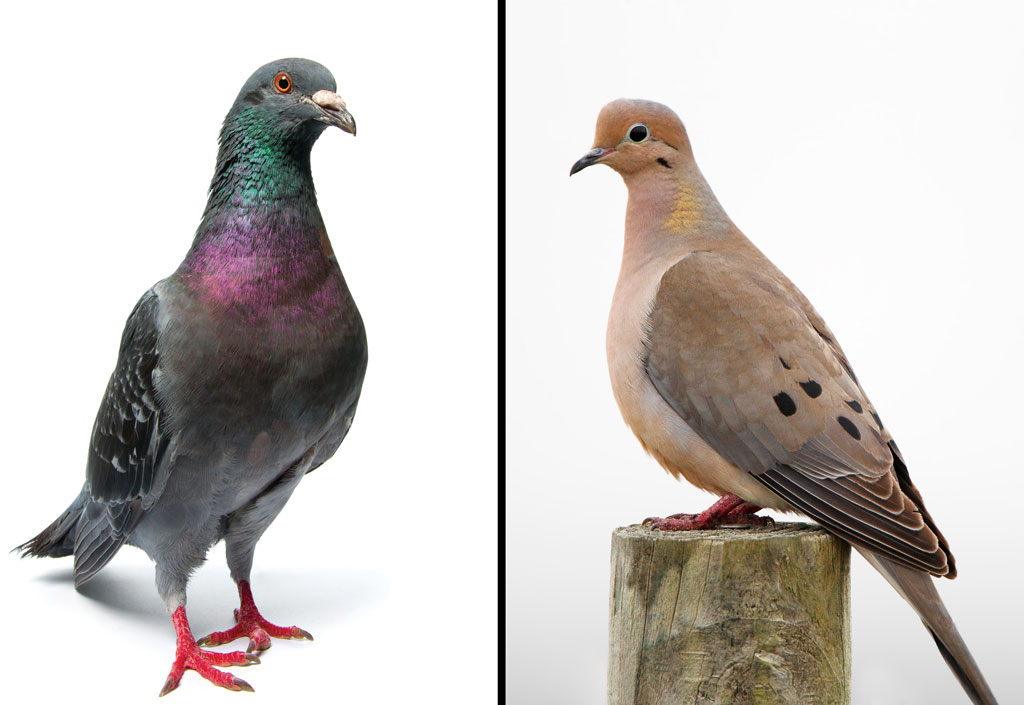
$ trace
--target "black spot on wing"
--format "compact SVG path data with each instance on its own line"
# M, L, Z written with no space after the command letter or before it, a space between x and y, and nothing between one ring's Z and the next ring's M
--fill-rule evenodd
M862 413L863 411L862 405L856 400L850 400L845 402L851 409L858 413Z
M818 398L822 393L822 388L820 384L813 380L799 383L802 388L807 395L812 398Z
M791 370L792 368L787 362L784 358L780 357L778 358L783 367L787 370Z
M785 416L791 416L796 413L797 409L796 405L792 398L785 392L780 392L773 397L774 400L780 412Z
M858 427L849 419L843 416L838 416L837 421L848 434L856 440L861 440L861 433Z

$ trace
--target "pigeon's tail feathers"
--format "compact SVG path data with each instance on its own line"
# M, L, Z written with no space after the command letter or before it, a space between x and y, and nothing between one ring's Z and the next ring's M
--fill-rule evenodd
M80 542L76 540L75 553L74 576L76 589L80 587L93 577L110 561L123 544L124 538L115 538L109 530L101 526L99 522L92 522L86 526Z
M863 549L857 548L863 555L910 604L915 610L933 637L940 652L974 705L999 705L946 609L935 587L934 580L929 574L909 568Z
M13 550L21 552L22 557L29 556L62 557L75 554L74 571L76 588L85 583L111 560L141 517L139 501L123 504L107 505L93 501L87 490L83 491L61 515L37 536Z
M80 587L98 573L116 554L141 517L141 502L137 500L130 503L116 504L104 504L96 502L88 502L80 516L75 532L74 547L74 566L75 588Z
M84 489L67 509L53 522L35 537L13 549L21 552L21 557L31 556L40 557L61 557L71 555L74 549L75 541L75 532L87 500L87 494Z

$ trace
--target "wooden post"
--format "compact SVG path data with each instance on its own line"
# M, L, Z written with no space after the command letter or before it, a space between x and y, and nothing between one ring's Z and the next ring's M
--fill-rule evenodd
M772 527L676 532L653 531L639 525L616 529L612 537L608 705L849 705L850 697L849 545L818 527L799 523L780 523Z

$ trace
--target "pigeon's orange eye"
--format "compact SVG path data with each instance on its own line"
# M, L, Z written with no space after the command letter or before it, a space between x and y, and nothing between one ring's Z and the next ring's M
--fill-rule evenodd
M282 72L275 77L273 84L276 90L280 93L287 93L291 91L292 87L292 82L290 76L286 73Z

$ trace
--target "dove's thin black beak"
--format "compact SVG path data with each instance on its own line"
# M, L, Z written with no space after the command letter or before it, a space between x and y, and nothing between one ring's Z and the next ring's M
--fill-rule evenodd
M608 154L615 151L614 148L604 149L606 148L594 148L586 154L573 165L570 171L570 176L592 165L599 163L602 158Z
M317 119L322 122L338 127L345 132L356 135L356 123L353 117L348 111L345 103L338 94L326 90L320 90L308 98L309 102L319 107L321 111L321 115Z

